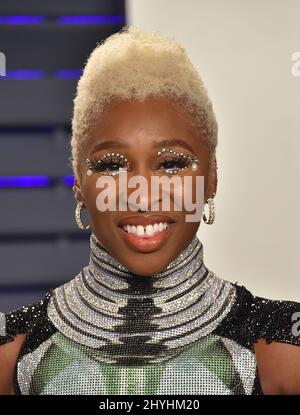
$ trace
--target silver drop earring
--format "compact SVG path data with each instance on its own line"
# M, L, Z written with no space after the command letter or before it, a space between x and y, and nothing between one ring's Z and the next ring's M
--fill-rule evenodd
M81 210L84 204L84 202L82 201L78 201L77 204L75 212L75 216L76 222L79 228L83 230L87 230L90 229L90 225L84 225L81 219Z

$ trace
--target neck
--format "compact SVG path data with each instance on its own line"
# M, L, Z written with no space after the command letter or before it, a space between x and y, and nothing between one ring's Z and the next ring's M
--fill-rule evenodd
M191 276L198 276L194 278L194 283L198 283L206 276L208 271L203 262L203 246L195 234L189 244L163 271L147 276L141 276L133 273L121 264L113 257L108 252L92 232L90 239L90 261L87 271L90 277L89 279L95 287L96 285L104 286L108 289L116 290L128 294L139 296L151 295L154 296L162 291L170 290L176 287L177 292L181 286L183 290L187 282L193 283Z

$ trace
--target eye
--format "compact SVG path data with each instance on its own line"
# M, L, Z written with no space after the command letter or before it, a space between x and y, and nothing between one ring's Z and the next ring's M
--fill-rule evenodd
M180 173L191 166L195 161L198 165L199 161L196 157L183 154L171 149L163 148L158 154L159 158L157 171L164 172L168 174L176 174Z
M172 171L176 171L187 168L191 163L190 161L182 159L183 158L177 157L167 157L160 161L159 167L158 171L168 171L168 172Z
M90 169L95 172L107 175L117 175L120 168L127 168L127 170L130 170L130 166L126 157L118 153L109 153L98 159L86 159L86 162L89 168Z

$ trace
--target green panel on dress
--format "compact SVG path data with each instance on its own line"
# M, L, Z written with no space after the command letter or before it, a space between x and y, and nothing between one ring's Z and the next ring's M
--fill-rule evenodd
M230 395L232 386L239 386L240 392L244 393L241 378L235 366L228 350L219 336L209 335L188 346L175 357L166 362L159 364L149 364L137 366L121 365L100 362L101 352L76 343L57 332L51 338L51 345L43 356L34 373L34 393L49 394L89 394L93 393L114 395L161 394L175 393L180 394L202 394L217 393L221 390Z

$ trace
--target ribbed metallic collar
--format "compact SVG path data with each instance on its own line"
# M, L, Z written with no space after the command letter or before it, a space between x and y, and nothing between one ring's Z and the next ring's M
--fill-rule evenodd
M90 262L75 278L54 290L48 306L48 314L51 321L63 335L81 345L92 349L96 359L103 362L132 365L162 362L177 354L185 347L202 337L211 333L226 316L230 310L235 300L235 287L230 283L221 279L205 267L203 260L203 246L196 234L185 250L161 272L150 276L136 276L112 257L92 232L90 239Z

